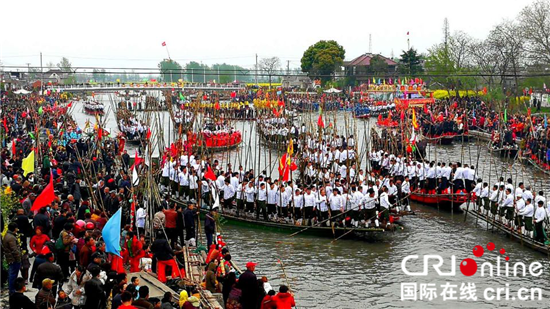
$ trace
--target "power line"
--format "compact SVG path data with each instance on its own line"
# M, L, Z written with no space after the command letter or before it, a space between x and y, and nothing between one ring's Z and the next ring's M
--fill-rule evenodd
M277 69L271 75L260 69L244 69L248 73L242 73L243 69L225 69L201 68L192 68L170 69L163 71L158 68L127 68L83 67L75 67L70 70L62 69L56 73L79 74L150 74L156 73L159 74L174 74L197 75L201 76L218 74L218 70L221 76L235 75L238 76L251 76L251 73L256 73L260 76L265 77L304 76L308 74L304 73L296 74L298 73L286 74L286 69ZM427 73L418 73L413 77L429 77L433 78L442 77L450 78L473 77L496 77L507 78L516 77L520 78L539 77L546 77L550 76L550 72L509 73L502 74L496 73L458 73L441 71L435 74ZM411 75L396 73L392 74L388 73L383 76L372 73L352 75L348 75L343 72L337 72L333 74L310 74L316 77L344 77L367 78L409 78ZM3 68L22 69L39 69L39 66L14 66L8 65ZM97 72L93 72L94 69L100 69L105 71ZM78 70L91 70L88 72L78 72Z

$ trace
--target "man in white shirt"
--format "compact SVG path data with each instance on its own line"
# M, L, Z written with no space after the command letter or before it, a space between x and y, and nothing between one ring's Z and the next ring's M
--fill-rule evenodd
M538 201L536 210L535 211L534 219L535 225L535 240L540 242L544 244L546 240L546 236L544 232L543 224L546 217L546 210L544 206L544 202L542 201Z
M141 235L145 235L145 225L147 214L147 213L143 205L140 205L137 211L136 212L136 225L140 236Z
M376 204L377 198L375 194L375 192L372 188L368 188L366 196L365 194L362 203L364 207L364 212L362 216L366 222L367 225L369 225L373 222L378 222L377 217Z
M235 188L230 184L230 180L225 178L223 190L223 195L224 207L227 211L228 210L232 208L232 204L235 194Z
M276 208L277 202L277 193L278 189L275 183L269 183L269 187L267 189L267 202L266 200L267 206L267 212L269 216L275 217L277 212Z
M534 208L532 204L532 200L529 198L525 200L525 204L524 208L520 211L518 213L519 216L521 216L523 224L522 229L521 229L523 234L528 236L532 238L533 236L533 216L535 212Z
M257 193L256 201L256 205L258 209L265 208L267 209L267 197L268 195L265 182L261 182ZM253 190L249 183L249 188L247 188L247 206L249 202L249 200L248 202L249 194L254 194ZM267 212L268 216L268 219L271 215L268 210Z
M308 187L305 192L303 197L304 201L303 210L304 208L304 220L308 221L312 219L314 214L314 209L316 205L316 194L312 193L311 187Z
M410 211L410 203L409 196L411 192L409 177L407 175L401 185L401 195L400 197L401 203L406 211Z
M504 224L508 226L513 219L514 209L513 207L514 203L514 199L510 189L506 187L505 192L505 196L503 200L501 201L500 206L500 214L501 218L504 223Z
M246 192L245 192L248 186L248 182L249 181L245 180L237 186L236 193L236 215L239 216L240 212L244 210L244 202L246 199Z
M389 212L391 207L393 206L390 202L389 197L387 192L388 190L386 186L382 186L382 192L379 197L380 199L380 207L382 223L386 225L390 225L389 218Z
M283 218L287 218L288 216L288 195L286 194L286 190L285 185L281 184L278 189L276 193L276 203L278 208L278 212Z
M480 194L480 198L485 211L483 212L487 215L490 209L489 190L488 183L484 181L483 186Z
M343 201L341 197L340 192L337 188L334 188L332 194L329 198L330 211L330 215L332 219L332 222L337 222L342 221L342 219L340 215L344 210L344 206Z
M180 167L180 171L178 174L179 188L179 196L181 200L184 200L184 195L188 200L189 196L189 175L187 171L187 169L184 165L184 167Z

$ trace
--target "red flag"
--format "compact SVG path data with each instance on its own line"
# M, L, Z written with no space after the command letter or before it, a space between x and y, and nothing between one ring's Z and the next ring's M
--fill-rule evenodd
M323 115L319 115L318 122L318 126L322 128L324 128L325 127L324 122L322 116Z
M32 206L31 211L36 211L48 205L52 202L53 202L55 198L53 180L53 175L50 169L50 179L49 183L44 189L40 195L36 198Z
M4 114L3 120L3 124L5 131L5 133L8 133L9 130L8 129L6 116Z
M146 139L149 140L151 136L151 131L149 127L148 126L147 131Z
M402 122L404 120L405 116L404 112L405 111L401 110L400 119Z
M71 106L72 108L72 103L74 103L72 101L66 106L70 108Z
M210 166L209 167L208 165L207 170L204 176L205 178L210 180L215 181L217 179L216 176L212 170Z
M487 87L483 87L483 91L482 89L484 95L488 94L487 93Z
M162 42L162 46L165 47L166 46L166 42Z
M138 152L136 149L135 154L134 164L131 166L131 170L132 169L136 166L140 164L142 161L143 163L143 159L138 156Z
M12 143L12 153L14 157L16 154L16 140L18 139L14 139Z
M285 104L283 100L279 100L278 103L279 106L285 106Z
M273 113L275 117L279 117L280 116L278 111L274 108L273 109Z
M102 138L102 132L103 134L102 130L103 131L100 127L98 130L98 138L101 142Z
M216 102L214 107L215 107L216 110L220 110L220 106L219 102Z

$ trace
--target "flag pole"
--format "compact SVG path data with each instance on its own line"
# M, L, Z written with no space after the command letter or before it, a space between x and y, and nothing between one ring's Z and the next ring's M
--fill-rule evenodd
M167 45L166 44L164 45L168 56L168 60L169 58L171 61L171 59Z

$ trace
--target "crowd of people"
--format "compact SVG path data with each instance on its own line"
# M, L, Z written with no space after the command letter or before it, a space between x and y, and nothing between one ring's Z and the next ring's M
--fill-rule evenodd
M194 203L181 204L173 202L168 198L161 203L152 202L144 193L132 193L131 170L141 169L142 162L130 167L130 157L116 139L96 134L90 137L75 133L81 131L59 97L52 96L2 97L1 104L4 124L0 130L4 136L1 153L2 165L2 252L2 277L3 295L9 296L9 308L154 308L198 308L200 303L198 291L182 291L179 302L173 303L174 295L166 295L161 299L149 297L149 287L137 277L129 277L129 273L144 271L157 276L159 280L174 287L174 281L185 276L185 262L183 247L191 244L188 240L207 234L212 243L217 243L215 221L209 216L205 219L204 232L198 230L198 210ZM115 254L108 249L102 231L111 217L121 210L121 226L120 255ZM50 185L53 193L50 201L35 208L44 199ZM210 163L199 161L201 180ZM182 194L196 190L194 178L189 190L179 190ZM259 294L254 296L259 309L263 296ZM285 298L288 293L283 286L279 298ZM189 166L195 161L192 157L185 165ZM240 301L240 297L234 296L234 302ZM216 276L217 281L226 278Z

